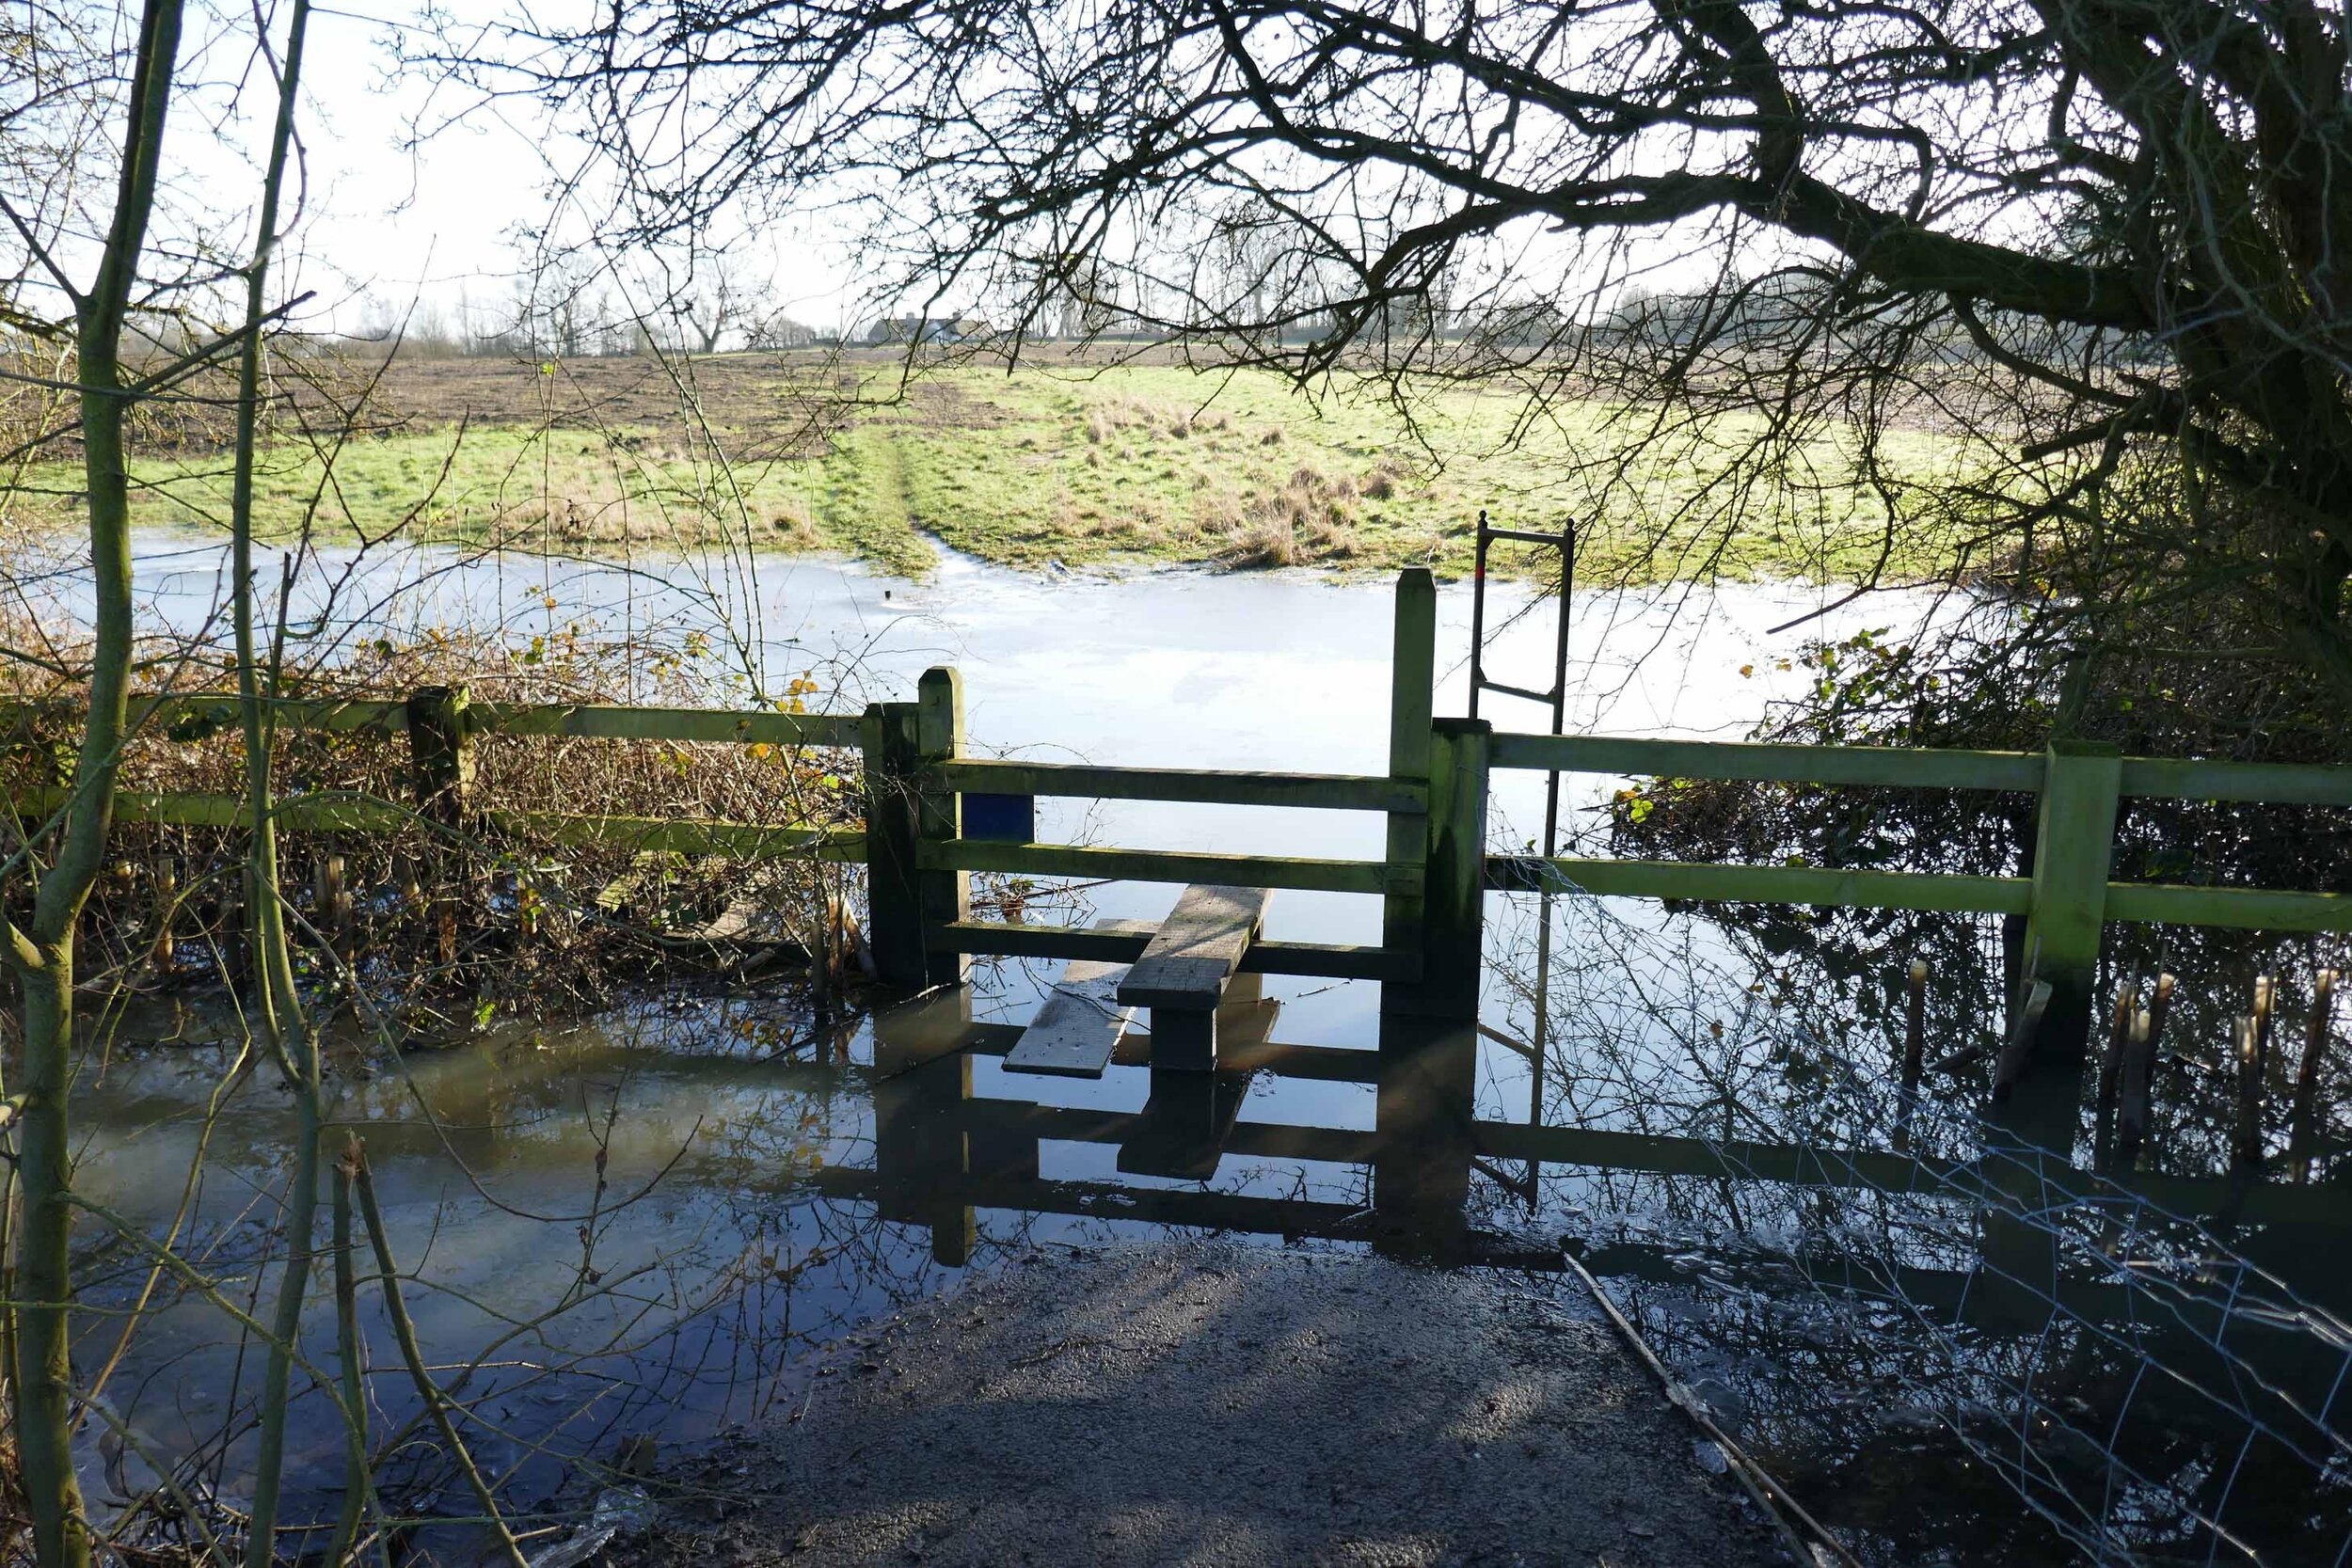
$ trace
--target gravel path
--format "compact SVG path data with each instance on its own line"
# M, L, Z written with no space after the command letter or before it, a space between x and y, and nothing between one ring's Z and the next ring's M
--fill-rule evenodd
M656 1537L613 1549L613 1560L659 1564L1588 1564L1741 1568L1788 1560L1728 1479L1710 1474L1692 1430L1600 1323L1567 1315L1498 1276L1422 1271L1375 1259L1196 1243L1041 1257L910 1310L839 1348L796 1419L731 1443L665 1478L686 1493Z

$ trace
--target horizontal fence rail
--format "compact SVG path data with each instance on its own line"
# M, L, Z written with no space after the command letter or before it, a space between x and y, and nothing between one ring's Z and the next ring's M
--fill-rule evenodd
M626 848L644 852L753 860L782 857L827 862L859 862L865 858L865 835L860 832L707 819L553 813L488 808L477 813L476 823L494 832L564 845ZM274 802L272 816L284 828L306 832L394 833L430 823L415 808L355 793L284 796ZM122 792L116 797L116 821L233 830L248 822L249 802L240 796ZM15 804L19 813L45 815L64 807L72 792L64 785L20 791Z
M948 761L938 768L943 782L958 791L1068 797L1414 813L1427 810L1427 785L1412 781L1375 776L1128 768L966 758Z
M1822 785L1986 790L2045 796L2055 768L2069 768L2071 754L1497 733L1489 738L1489 765L1498 768ZM2270 889L2123 882L2106 879L2116 803L2128 799L2352 807L2352 768L2102 754L2113 777L2103 789L2109 851L2092 856L2100 864L2095 887L2077 878L2061 891L2094 923L2163 923L2302 934L2352 931L2352 895ZM1502 891L1575 890L1598 895L2031 916L2051 907L2058 889L2047 872L2038 879L1799 866L1531 856L1489 857L1485 885ZM2079 844L2084 823L2068 823L2066 842Z
M2014 915L2031 913L2033 884L2031 879L1788 866L1501 856L1488 861L1486 886L1505 892L1577 891L1597 895ZM2110 881L2106 885L2105 916L2112 923L2173 924L2302 933L2352 930L2352 895Z
M532 704L477 701L465 705L463 724L468 734L655 740L681 743L764 743L777 746L859 749L865 720L862 714L814 714L584 704ZM408 730L407 704L400 699L264 699L268 721L284 730L389 737ZM193 731L181 739L233 729L239 722L240 700L236 693L192 693L132 698L127 718L133 730ZM78 718L79 705L60 702L0 704L0 728L11 727L28 717Z
M2106 885L2106 914L2110 921L2147 924L2168 923L2301 934L2352 931L2352 895L2242 888L2111 882Z
M867 829L514 810L468 801L462 818L467 829L563 845L747 862L779 859L866 864L875 953L886 978L919 985L960 971L962 955L1134 958L1142 942L1107 933L965 920L969 873L1185 883L1206 881L1380 896L1408 923L1424 885L1422 829L1431 794L1425 777L1117 767L966 756L959 689L950 672L931 672L916 703L878 704L854 716L479 701L436 692L457 744L497 736L848 749L861 752L867 790ZM1409 826L1389 860L1340 860L964 838L957 830L963 795L1124 800L1370 812ZM1255 942L1244 967L1261 973L1412 983L1422 971L1419 947L1272 941ZM359 794L323 792L282 796L273 804L277 821L289 829L335 834L447 830L449 823L419 805ZM410 699L269 699L268 721L280 731L430 744L414 732ZM190 741L232 732L241 721L236 694L202 692L135 699L130 719L151 738ZM247 802L229 794L122 792L114 812L119 822L232 830L246 821ZM69 803L68 786L21 789L14 803L20 815L48 816ZM74 715L71 703L15 704L0 721ZM1426 694L1402 703L1400 725L1427 733Z
M1213 852L1135 849L1047 843L1004 843L958 839L925 843L916 862L922 869L1072 877L1089 879L1166 882L1208 882L1265 888L1379 895L1420 891L1422 869L1379 862L1282 857Z
M481 731L504 735L656 740L675 742L730 743L856 750L862 746L864 716L673 708L481 703L469 707L469 724Z
M1490 763L1498 768L1812 784L2039 791L2043 778L2043 759L2037 753L1982 751L1915 751L1910 749L1498 733L1491 737Z
M1788 866L1520 856L1488 858L1486 886L1500 891L1573 890L1599 895L1792 904L1824 907L1893 909L1942 912L2027 913L2033 889L2029 879Z
M1491 737L1490 767L1510 769L1833 785L1972 789L2039 794L2042 789L2048 763L2041 752L1688 740L1628 736L1563 736L1498 732ZM2121 759L2120 793L2126 798L2352 807L2352 769L2325 766L2127 756Z

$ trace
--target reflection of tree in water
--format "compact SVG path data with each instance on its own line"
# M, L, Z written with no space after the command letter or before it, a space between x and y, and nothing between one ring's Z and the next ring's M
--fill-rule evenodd
M1565 1043L1568 1053L1548 1061L1546 1117L1567 1125L1606 1126L1650 1133L1827 1144L1885 1136L1897 1108L1892 1071L1900 1052L1900 992L1890 999L1866 981L1812 968L1804 954L1756 952L1739 928L1666 915L1637 923L1565 888L1565 897L1494 901L1504 957L1493 974L1507 1026L1531 1038L1539 1008L1549 1038ZM1988 1025L1962 998L1931 990L1928 1033L1931 1050L1982 1043ZM1539 901L1553 918L1548 995L1537 997L1533 955ZM1951 1096L1928 1096L1917 1127L1931 1130ZM1947 920L1941 933L1955 952L1972 932Z
M2342 1281L2265 1271L2333 1256L2318 1239L2341 1232L2342 1207L2320 1192L2261 1224L2233 1222L2226 1190L2207 1184L2223 1215L2207 1226L2087 1173L2058 1180L1979 1125L1985 1076L1936 1085L1914 1127L1921 1167L1843 1163L1843 1150L1889 1150L1902 1019L1898 960L1935 939L1952 958L1938 973L1978 975L1974 993L1931 995L1930 1054L1986 1037L2001 994L1989 924L1913 916L1870 974L1861 920L1776 910L1772 941L1751 927L1639 910L1634 925L1587 897L1555 900L1546 1032L1554 1051L1538 1093L1546 1121L1704 1140L1721 1176L1650 1175L1578 1165L1544 1172L1542 1212L1583 1211L1585 1257L1671 1363L1733 1422L1815 1512L1880 1560L2071 1560L2187 1550L2201 1560L2331 1560L2352 1539L2352 1436L2328 1401L2352 1365L2352 1331L2315 1301L2342 1301ZM1533 899L1502 914L1507 1025L1525 1038L1534 1006ZM1786 1184L1787 1160L1760 1160L1759 1146L1818 1152L1812 1187Z
M1866 633L1804 656L1815 682L1802 700L1775 706L1754 734L1760 740L2038 752L2055 730L2120 745L2128 754L2344 764L2345 736L2311 685L2267 665L2190 666L2164 654L2112 651L2069 664L2031 637L2032 622L1979 615L1949 638L1915 647ZM1612 803L1609 853L1636 858L2006 876L2030 876L2037 802L2031 795L1963 789L1893 789L1734 781L1637 780ZM2352 943L2340 937L2280 936L2204 927L2110 925L2106 931L2098 993L2133 982L2144 1002L2158 973L2177 975L2143 1164L2150 1168L2202 1174L2229 1164L2236 1095L2231 1022L2249 1010L2257 974L2278 974L2285 1008L2267 1061L2265 1134L2274 1156L2283 1150L2315 972L2352 963ZM1849 1037L1900 1040L1901 969L1915 955L1931 964L1930 1049L1956 1050L1998 1030L2016 988L2025 930L2023 919L1710 903L1696 906L1759 975L1796 975L1837 1004ZM2352 813L2339 808L2125 797L2118 816L2112 876L2117 880L2344 892L2352 889ZM2320 1104L2340 1105L2352 1091L2352 1064L2340 1044L2321 1066ZM2200 646L2214 627L2176 628L2183 646ZM1955 1081L1965 1089L1982 1087L1980 1061Z

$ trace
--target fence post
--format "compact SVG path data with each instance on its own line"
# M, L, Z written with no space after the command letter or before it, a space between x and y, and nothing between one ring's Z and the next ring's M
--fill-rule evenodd
M405 700L405 714L412 767L415 805L433 830L429 851L433 870L428 880L438 935L439 961L453 964L458 955L458 910L464 898L462 890L452 885L464 879L467 863L463 836L469 831L472 817L471 794L475 770L469 723L469 692L466 687L419 687Z
M176 966L176 943L174 936L174 917L179 895L178 865L170 856L157 856L153 863L152 878L155 901L154 928L150 957L152 967L160 974L169 975Z
M961 680L953 669L934 668L920 677L917 702L875 704L867 708L863 736L867 798L868 937L879 980L905 990L963 983L969 973L968 955L929 948L928 937L935 926L969 918L969 875L961 871L922 869L921 844L953 839L960 834L960 796L937 784L931 768L965 749Z
M2312 1003L2307 1024L2306 1039L2292 1103L2288 1161L2293 1180L2300 1184L2309 1180L2311 1162L2316 1150L2318 1124L2317 1088L2321 1063L2328 1042L2333 993L2338 975L2335 970L2322 968L2315 976Z
M2046 980L2053 989L2039 1036L2058 1049L2064 1061L2077 1066L2089 1036L2120 799L2121 753L2116 747L2095 742L2055 740L2049 744L2037 835L2030 911L2026 932L2026 981Z
M943 843L961 836L961 795L939 781L938 766L965 754L964 709L960 675L952 667L934 667L925 672L918 684L917 737L919 767L916 794L917 865L921 863L920 843ZM916 885L924 942L924 983L929 986L966 984L972 961L968 954L928 945L929 934L944 925L970 919L970 875L963 870L918 869Z
M886 986L912 990L922 988L925 967L921 913L917 897L915 861L916 822L912 785L917 753L915 704L900 702L868 705L862 726L867 847L868 937L878 977Z
M1476 1021L1483 966L1483 909L1490 724L1484 720L1438 719L1431 725L1429 811L1422 869L1422 975L1418 982L1384 984L1383 1013L1466 1022Z
M1408 568L1399 574L1395 591L1388 773L1393 780L1428 784L1431 773L1436 602L1435 580L1427 568ZM1423 958L1425 894L1391 888L1383 896L1382 942L1392 973L1383 982L1384 1011L1393 988L1417 982ZM1427 854L1430 820L1426 813L1391 812L1387 818L1386 860L1391 866L1421 864Z
M469 690L462 687L419 687L405 700L405 715L413 769L416 804L424 816L452 831L460 830L469 816L475 768L468 725Z

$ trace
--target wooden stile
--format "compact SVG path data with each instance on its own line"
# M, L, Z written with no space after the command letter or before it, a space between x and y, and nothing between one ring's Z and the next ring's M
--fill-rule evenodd
M1365 775L1008 762L966 757L962 690L954 670L927 671L914 702L877 705L861 718L554 704L472 703L463 687L421 688L405 701L273 701L273 718L285 727L384 737L406 732L414 782L413 806L323 792L280 802L280 826L308 833L401 832L421 816L432 830L424 888L446 962L456 959L481 860L470 841L514 832L562 844L633 847L649 860L680 854L866 863L868 949L875 976L903 990L961 983L972 950L1115 960L1132 956L1114 934L974 922L968 905L972 872L1298 888L1379 896L1384 938L1378 946L1253 942L1245 970L1380 979L1383 1013L1474 1020L1478 1002L1482 890L1578 887L1596 895L2026 915L2029 966L1995 1069L2003 1096L2044 1055L2061 1069L2076 1066L2095 1022L2090 992L2106 923L2163 921L2276 931L2352 929L2352 895L2108 881L2119 800L2133 797L2352 804L2352 769L2122 757L2111 748L2062 739L2039 753L1502 734L1434 718L1436 585L1418 568L1396 579L1386 774ZM1737 865L1485 855L1486 771L1495 768L2037 793L2041 813L2031 877L1964 877L1794 865ZM867 823L865 834L789 824L504 811L474 799L472 735L488 733L861 749L866 768ZM1380 859L1328 860L963 839L962 794L1095 796L1383 813L1387 841ZM2100 1139L2124 1106L2134 1057L2159 1051L2175 982L2167 974L2152 990L2121 986L2096 1077ZM245 804L235 797L128 792L116 801L118 820L211 828L240 826ZM2299 1170L2315 1156L2330 976L2314 999L2289 1130ZM202 693L135 698L136 721L193 736L217 734L233 720L234 697ZM1925 966L1909 970L1896 1137L1907 1144L1923 1063ZM2260 982L2242 1090L2258 1103L2272 1064L2279 982ZM347 891L321 887L319 923L344 953L356 936ZM17 814L39 817L66 804L63 778L19 793ZM174 887L158 867L155 961L167 962ZM827 956L854 944L848 910L829 911L819 946ZM2062 1069L2027 1098L2038 1102L2081 1092ZM524 911L525 935L545 934L546 911ZM414 879L394 875L405 902Z

